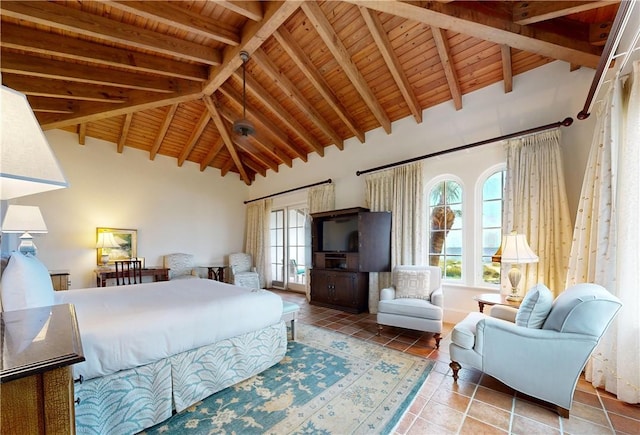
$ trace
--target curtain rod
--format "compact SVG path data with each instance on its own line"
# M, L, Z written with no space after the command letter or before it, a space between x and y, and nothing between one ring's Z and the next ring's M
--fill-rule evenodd
M324 184L328 184L332 182L332 179L328 179L326 180L291 189L268 195L262 197L244 201L244 205L245 204L280 195L287 193L312 187Z
M541 126L485 140L466 145L440 151L417 157L393 163L388 164L373 168L356 172L357 176L368 173L406 164L421 160L446 154L471 148L503 140L551 129L561 126L569 126L573 123L573 119L567 116L564 120Z
M599 60L596 71L586 98L583 108L576 116L578 120L585 120L590 116L590 112L593 99L599 90L604 78L605 73L605 69L609 67L611 63L617 47L622 36L622 31L625 27L633 7L633 1L621 1L610 31L609 37L608 37Z

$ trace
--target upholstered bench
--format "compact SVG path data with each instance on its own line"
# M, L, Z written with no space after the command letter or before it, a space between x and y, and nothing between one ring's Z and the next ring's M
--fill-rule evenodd
M294 341L296 340L295 323L297 319L298 313L300 309L300 306L296 304L291 302L283 301L283 312L281 320L286 321L291 321L291 332L292 340Z

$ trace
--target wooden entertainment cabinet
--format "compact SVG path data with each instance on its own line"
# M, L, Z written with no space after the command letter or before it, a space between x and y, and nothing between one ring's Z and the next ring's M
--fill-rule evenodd
M356 313L368 310L368 272L390 271L391 247L391 212L371 212L367 209L358 207L317 213L312 214L312 237L313 267L311 271L311 304Z

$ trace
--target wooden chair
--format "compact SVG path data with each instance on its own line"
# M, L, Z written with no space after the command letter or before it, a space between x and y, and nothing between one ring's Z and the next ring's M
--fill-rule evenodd
M120 260L113 262L115 263L116 279L116 285L120 285L137 284L142 282L141 260Z

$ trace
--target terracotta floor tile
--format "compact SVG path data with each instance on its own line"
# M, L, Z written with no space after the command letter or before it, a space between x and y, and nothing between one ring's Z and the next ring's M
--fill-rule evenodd
M449 431L453 432L457 431L464 419L464 414L448 406L435 402L432 398L418 416L432 423L445 428Z
M594 389L593 393L580 390L576 390L574 393L574 399L573 397L574 402L577 402L591 406L597 407L601 407L601 403L599 398Z
M608 412L613 412L620 415L640 420L640 405L637 404L635 405L625 403L607 396L600 395L605 408Z
M505 431L509 430L511 416L511 412L499 408L477 400L472 400L468 412L468 416L475 418L475 419L489 424Z
M613 427L617 433L635 435L640 434L640 420L638 420L627 417L622 416L617 414L609 413L608 415Z
M385 344L385 347L389 347L399 351L403 352L410 347L410 345L404 342L398 341L397 339L393 339Z
M448 429L435 424L422 418L419 417L415 419L413 425L409 429L406 435L446 435L455 434L457 431L452 431Z
M574 402L569 415L584 419L597 424L609 427L609 422L605 411L600 407L595 407L576 402Z
M374 336L375 334L371 332L361 329L353 334L351 335L354 337L359 338L363 340L367 340Z
M544 435L553 435L561 433L559 429L546 425L535 420L530 419L520 415L514 415L511 428L512 433L525 435L529 434Z
M477 389L473 399L475 400L479 400L510 412L512 410L513 402L513 396L509 395L481 386Z
M507 434L508 432L495 427L471 417L467 417L464 421L462 426L459 432L460 435L475 435L480 434L484 435L499 434Z
M460 394L470 397L476 392L477 384L473 382L468 382L460 379L454 382L452 376L448 376L442 383L443 388L445 388Z
M522 416L534 420L539 423L549 426L556 429L560 429L560 421L561 417L554 411L548 408L537 405L527 400L523 400L522 398L516 398L514 410L516 415Z
M431 354L433 350L428 348L427 348L420 346L412 345L407 348L406 352L416 356L427 357Z
M395 433L401 435L406 434L409 429L413 423L416 417L415 413L410 412L406 412L398 424L395 429Z
M567 434L584 435L591 435L589 434L597 435L614 434L615 432L609 427L597 424L574 416L569 419L562 419L562 425L563 433Z
M417 395L417 396L413 402L410 406L408 412L409 412L413 414L418 415L421 413L428 401L428 398L425 397L420 395Z
M466 412L468 406L470 401L469 397L465 396L443 388L439 388L432 396L431 401L435 401L442 404L446 405L460 412Z

